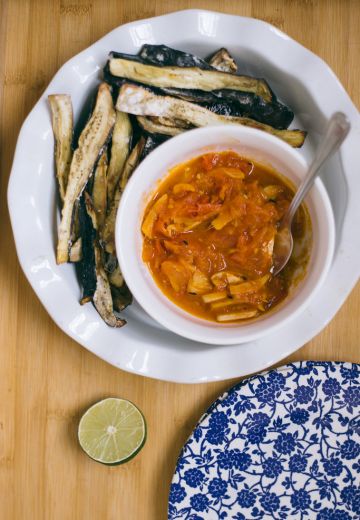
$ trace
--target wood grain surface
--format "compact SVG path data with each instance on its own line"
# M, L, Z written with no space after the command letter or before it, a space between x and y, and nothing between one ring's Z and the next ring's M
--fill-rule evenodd
M326 60L338 76L359 108L360 102L360 2L343 0L212 0L192 2L184 0L78 0L0 0L0 176L1 190L0 213L0 320L0 520L37 519L162 520L166 518L168 488L178 453L201 413L231 382L189 386L155 381L117 370L83 349L58 329L43 309L22 273L16 257L6 202L6 189L18 132L24 119L58 68L68 59L116 27L129 21L186 8L204 8L260 18L274 24ZM124 466L109 468L90 461L79 448L75 432L80 415L90 404L108 395L120 396L134 401L144 413L148 423L148 441L141 454ZM360 361L360 288L359 284L338 314L322 333L289 359L303 359Z

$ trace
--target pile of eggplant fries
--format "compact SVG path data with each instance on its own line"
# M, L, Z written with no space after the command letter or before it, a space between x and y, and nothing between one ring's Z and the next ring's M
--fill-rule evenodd
M111 52L104 70L104 80L97 89L96 98L87 120L80 132L74 131L73 111L70 96L63 94L49 95L55 141L55 163L61 212L56 255L57 263L75 262L82 291L81 304L92 302L102 318L111 327L121 327L127 322L118 315L132 302L132 296L123 278L117 261L114 236L115 220L122 193L134 169L154 148L166 140L191 128L219 124L238 124L260 129L278 137L295 147L302 146L307 132L287 129L295 116L290 109L279 101L265 80L237 74L237 65L227 50L223 48L206 60L162 45L146 45L135 55Z

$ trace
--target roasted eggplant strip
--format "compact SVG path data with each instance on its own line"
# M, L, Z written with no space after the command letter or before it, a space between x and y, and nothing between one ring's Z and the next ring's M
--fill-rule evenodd
M188 91L173 89L161 89L160 94L167 94L178 97L182 99L202 105L214 112L224 115L229 115L239 117L249 117L263 123L273 126L278 129L284 129L288 128L294 118L294 114L290 108L275 99L270 102L266 102L258 95L248 92L233 91L227 89L219 90L208 93L202 91L194 90Z
M81 300L82 305L92 300L96 309L104 321L111 327L122 327L127 322L115 316L110 285L103 264L103 253L99 244L97 233L98 228L97 215L90 196L86 191L81 198L80 212L85 226L81 228L82 233L83 255L83 259L80 265L81 269L81 275L83 286L83 296Z
M211 110L217 111L219 106L223 107L227 104L227 110L231 115L249 117L279 129L286 129L292 122L294 115L290 108L276 100L276 97L270 102L266 102L263 98L250 92L244 92L228 89L222 89L210 91L205 91L194 89L164 88L158 88L147 85L146 87L157 94L175 96L182 99L211 107ZM107 64L104 70L104 76L107 82L115 86L119 87L128 82L125 78L121 78L111 75ZM140 83L133 83L139 86L145 86Z
M102 262L102 253L99 245L95 242L94 247L95 264L96 280L96 289L93 298L93 302L96 309L107 325L118 328L125 325L126 321L117 317L114 313L113 301L111 292L111 288Z
M149 117L137 116L137 120L141 127L147 132L153 134L153 133L171 136L179 135L185 131L186 129L173 126L164 125L154 121Z
M151 64L161 66L193 67L197 67L206 70L211 70L212 68L211 64L195 55L174 49L164 45L158 45L144 44L139 53L136 57L141 59L143 63ZM132 59L132 55L123 55L120 53L113 53L113 57L117 57L119 58L123 57L128 59Z
M159 88L148 86L145 87L157 94L174 96L184 100L200 104L216 112L227 110L228 115L248 117L272 126L278 129L287 129L295 116L291 109L274 98L271 102L266 102L262 97L250 92L235 91L230 89L220 89L209 92L193 89ZM124 78L119 78L111 75L107 65L104 70L104 74L106 81L115 86L120 87L125 83L130 83ZM142 84L134 82L134 85L143 86Z
M70 96L62 94L56 94L54 95L49 95L48 99L51 110L52 118L52 124L55 140L55 157L56 175L58 183L60 197L62 202L64 201L67 184L72 156L72 150L71 146L73 133L73 110Z
M130 84L124 84L120 90L116 105L117 109L137 115L154 116L160 116L170 118L181 119L192 125L199 127L211 125L228 124L240 124L265 131L280 138L289 144L294 147L301 147L304 141L306 133L300 130L278 130L268 125L263 124L248 118L238 117L229 117L216 114L205 108L183 100L166 96L159 96L144 88L135 86Z
M224 48L221 48L212 55L208 61L209 65L218 70L219 71L235 74L237 71L237 65L234 59L230 54L228 50Z
M278 129L286 129L291 123L295 115L290 108L274 99L270 102L265 102L263 98L250 92L243 92L226 89L218 90L211 92L206 92L198 90L160 89L157 92L153 91L160 94L167 94L178 97L187 101L198 103L215 112L223 115L227 115L243 117L249 117L263 123L268 124Z
M113 201L114 192L122 173L130 149L132 134L132 128L130 120L126 113L117 111L116 116L116 120L112 135L111 154L107 175L107 192L108 206L110 206L112 199Z
M108 170L107 153L105 149L98 162L97 166L95 170L93 183L92 194L92 199L97 219L97 223L99 230L103 226L106 215L107 205L107 168Z
M74 123L74 129L72 143L72 149L75 150L79 147L79 140L82 133L84 129L88 123L93 113L96 102L98 91L98 87L90 90L88 94L85 97L81 105L80 110Z
M71 224L75 201L80 195L84 188L98 158L112 131L115 121L115 113L110 88L106 83L102 83L99 87L95 107L92 115L79 138L79 145L73 155L63 207L58 237L57 256L57 264L68 262L69 256L69 249L71 245Z
M222 115L240 117L248 117L262 123L270 125L277 129L287 129L293 120L294 114L289 108L276 100L270 103L263 102L263 99L250 93L240 93L234 97L231 91L222 101L220 98L214 102L208 102L202 105L215 113Z
M106 252L115 255L115 239L114 235L115 231L115 224L116 216L121 196L125 188L127 182L138 163L144 146L145 141L143 137L141 137L130 154L125 164L122 174L115 191L113 200L111 204L110 209L106 218L102 234L102 239Z
M225 72L236 73L237 69L236 62L227 49L222 48L215 52L210 58L205 60L195 55L186 52L171 48L165 45L158 45L144 44L136 58L141 58L143 63L161 66L196 67L205 70L209 70L216 69ZM111 57L119 58L132 59L131 55L114 52Z
M230 89L238 91L252 92L264 98L265 101L271 101L272 94L270 89L264 80L245 76L241 76L213 70L204 70L197 67L189 67L187 68L174 66L162 67L140 63L134 60L119 58L111 58L109 61L109 70L112 75L160 88L200 89L198 90L210 91L218 89Z
M89 216L85 199L91 197L85 192L80 196L79 211L79 218L82 250L81 253L82 258L78 264L81 284L83 291L82 297L79 303L84 304L91 301L96 289L95 257L94 250L94 243L96 239L96 229L94 229L92 218Z
M271 102L267 102L261 97L250 92L243 92L226 89L217 90L212 92L207 92L196 90L190 90L188 91L176 89L160 89L159 94L167 94L178 97L187 101L194 102L202 105L217 113L227 112L222 115L240 116L252 118L260 122L271 125L278 129L287 129L295 116L291 109L274 98Z
M117 191L123 192L130 177L139 162L145 141L144 137L142 135L131 152L126 162L120 179L117 187ZM116 199L116 192L114 197Z

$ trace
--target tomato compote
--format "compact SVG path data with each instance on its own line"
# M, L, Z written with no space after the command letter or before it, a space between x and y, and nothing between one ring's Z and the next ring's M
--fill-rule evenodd
M272 258L274 239L279 223L295 193L281 176L264 166L240 156L231 150L217 153L207 153L175 167L158 187L145 211L142 224L143 242L143 259L147 264L156 283L167 297L183 309L196 316L221 323L241 321L254 318L269 311L287 296L291 280L290 271L286 269L277 276L272 275ZM295 241L304 235L306 226L306 211L302 207L296 215L293 229Z

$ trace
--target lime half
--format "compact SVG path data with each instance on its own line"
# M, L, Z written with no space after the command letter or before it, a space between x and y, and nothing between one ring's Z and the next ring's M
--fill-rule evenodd
M141 449L145 443L146 435L146 426L144 418L142 414L134 404L126 400L117 398L107 398L95 404L88 409L82 417L79 424L78 433L78 439L83 450L93 459L104 464L114 465L126 462L135 456Z

